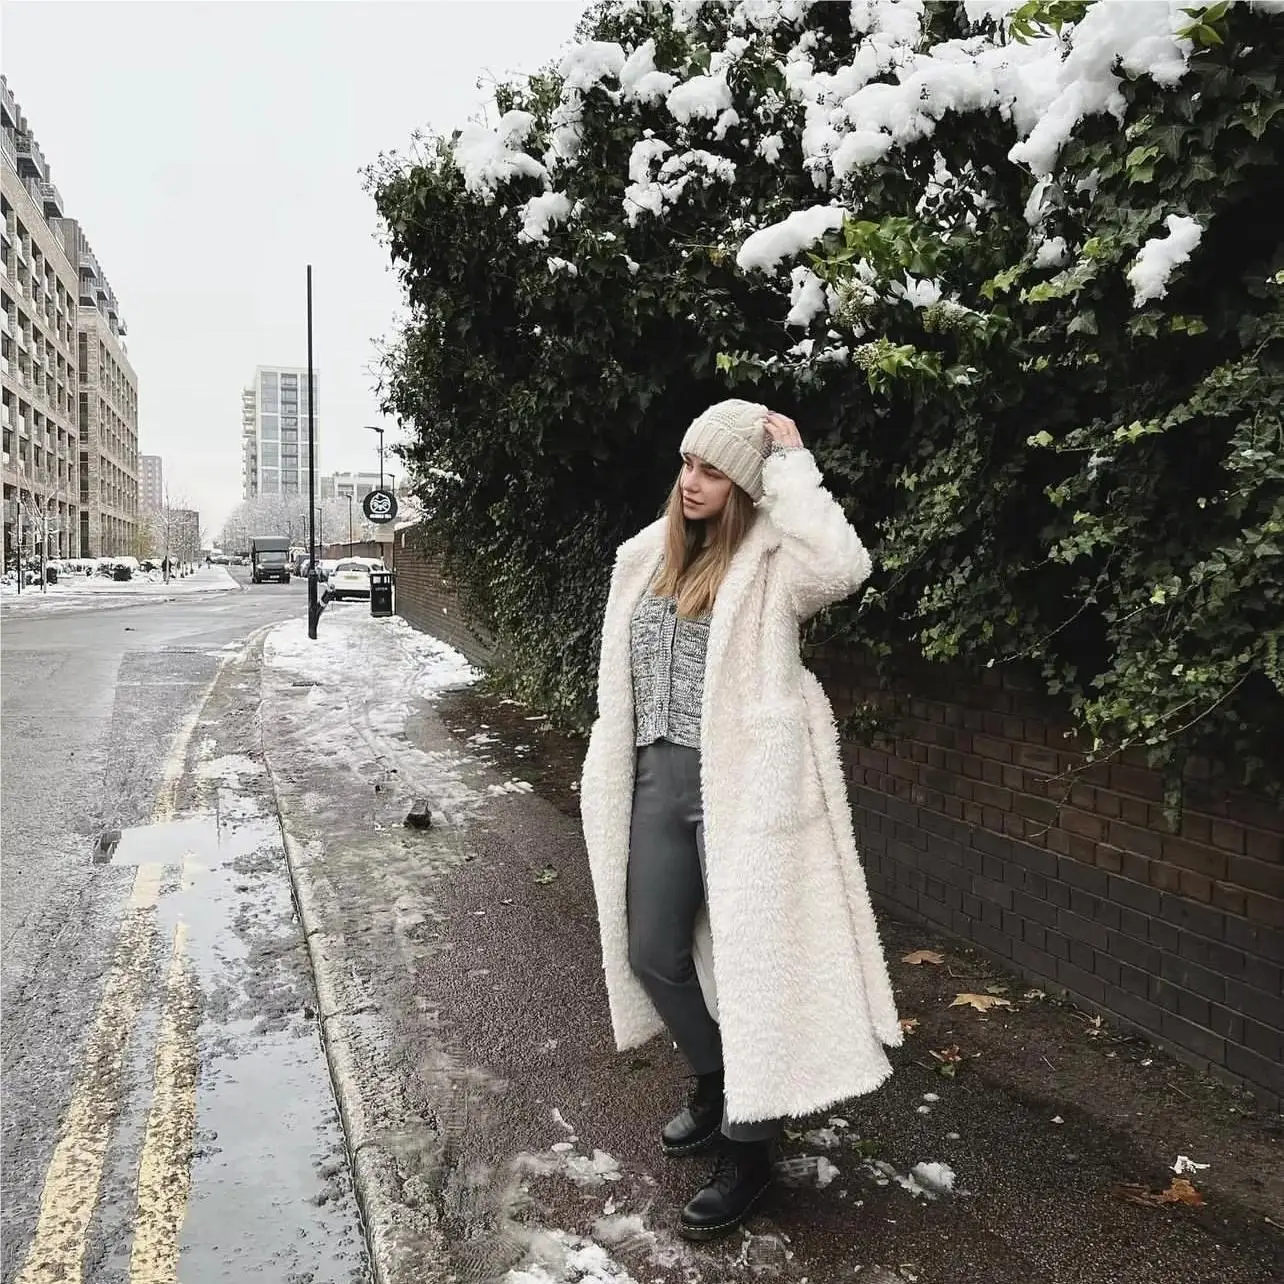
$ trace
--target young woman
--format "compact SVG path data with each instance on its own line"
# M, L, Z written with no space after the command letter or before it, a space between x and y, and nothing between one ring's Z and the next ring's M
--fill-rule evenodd
M629 1050L666 1028L697 1076L689 1103L661 1132L662 1149L675 1157L714 1147L719 1156L711 1177L681 1212L680 1234L708 1239L740 1225L769 1184L774 1143L785 1117L806 1115L876 1088L891 1071L883 1046L899 1044L902 1035L853 833L832 711L818 681L800 662L799 626L821 608L851 595L870 572L870 559L789 419L754 404L732 399L713 406L692 423L681 443L682 468L662 517L619 547L612 576L601 643L598 707L580 785L583 824L597 901L606 985L617 1047Z

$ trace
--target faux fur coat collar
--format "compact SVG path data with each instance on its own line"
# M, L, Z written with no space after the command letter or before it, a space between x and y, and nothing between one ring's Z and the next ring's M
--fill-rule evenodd
M701 755L708 902L694 941L695 962L708 1003L721 1027L729 1117L740 1122L804 1115L874 1089L891 1071L883 1046L900 1044L901 1030L853 832L833 713L819 682L800 662L800 624L824 606L849 596L869 574L870 559L805 449L772 456L764 467L764 498L720 588L711 617L702 708ZM662 556L664 520L646 528L618 549L603 626L598 689L599 716L592 731L580 788L583 826L597 900L606 987L617 1046L624 1051L662 1031L662 1021L629 966L626 881L636 748L629 650L630 619Z

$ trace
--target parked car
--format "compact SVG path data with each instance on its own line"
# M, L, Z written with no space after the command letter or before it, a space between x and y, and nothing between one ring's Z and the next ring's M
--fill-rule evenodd
M328 582L329 578L340 562L338 559L319 559L317 563L317 576L319 581Z
M350 597L370 597L370 570L375 559L348 558L338 561L328 579L328 593L331 600L339 600ZM375 569L382 569L382 563L378 563Z

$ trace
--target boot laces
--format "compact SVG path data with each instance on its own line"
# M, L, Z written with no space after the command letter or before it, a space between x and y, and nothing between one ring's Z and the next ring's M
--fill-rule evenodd
M723 1193L728 1193L736 1184L740 1175L740 1164L738 1158L728 1151L722 1151L717 1157L708 1184L716 1188Z

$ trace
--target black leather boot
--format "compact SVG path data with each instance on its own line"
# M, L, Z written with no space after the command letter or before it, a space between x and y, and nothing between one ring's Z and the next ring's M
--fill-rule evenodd
M662 1146L667 1156L680 1156L694 1154L706 1149L719 1134L724 1110L724 1073L720 1071L695 1077L696 1082L688 1103L662 1130Z
M723 1139L716 1164L707 1182L681 1212L679 1234L688 1240L709 1240L730 1232L741 1224L771 1184L773 1144L769 1141L740 1142Z

